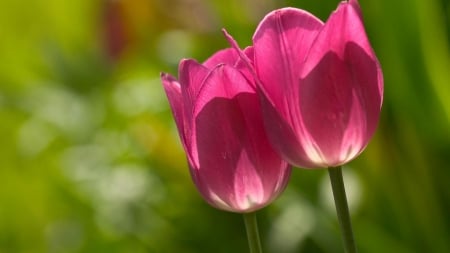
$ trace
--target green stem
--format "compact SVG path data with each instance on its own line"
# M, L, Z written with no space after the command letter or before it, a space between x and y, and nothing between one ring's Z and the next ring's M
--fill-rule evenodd
M344 239L344 246L345 252L350 253L355 253L357 252L353 234L352 229L348 206L346 196L341 167L328 168L328 170L332 188L338 219L342 233L343 241Z
M261 245L260 240L257 222L256 216L256 212L252 212L250 213L245 213L243 214L247 235L249 244L250 252L251 253L262 253Z

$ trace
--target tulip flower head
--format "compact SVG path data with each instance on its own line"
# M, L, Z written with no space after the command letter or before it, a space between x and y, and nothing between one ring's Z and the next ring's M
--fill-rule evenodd
M254 53L250 63L257 81L264 121L270 141L283 158L295 166L307 168L322 168L339 166L348 162L356 157L365 149L377 126L381 109L383 93L383 78L379 63L371 47L365 32L360 9L357 0L343 1L325 23L306 11L293 8L278 9L268 14L260 23L253 37L253 45Z
M228 211L245 213L254 211L265 206L275 199L286 187L290 173L290 167L273 149L264 130L260 106L254 82L250 75L233 49L226 49L216 53L204 63L200 64L193 60L181 60L179 67L179 80L165 73L160 74L178 129L180 138L185 150L192 178L200 193L208 203L217 208ZM251 56L253 49L247 48L246 53Z

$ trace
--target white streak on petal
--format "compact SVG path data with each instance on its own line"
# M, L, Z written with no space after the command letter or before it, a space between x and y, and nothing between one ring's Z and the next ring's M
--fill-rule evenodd
M264 202L264 189L261 180L260 176L253 165L245 151L242 151L240 155L239 160L237 164L237 168L235 172L234 187L235 192L236 204L240 210L244 210L248 209L254 206Z
M233 208L221 199L218 195L211 191L210 192L210 199L214 202L216 206L222 209L227 210L233 211L235 209Z

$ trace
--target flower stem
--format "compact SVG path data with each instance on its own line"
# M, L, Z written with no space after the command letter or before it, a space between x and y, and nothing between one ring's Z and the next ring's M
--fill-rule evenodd
M262 253L261 245L260 240L257 222L256 216L256 212L252 212L250 213L245 213L243 214L247 235L248 241L249 243L250 253Z
M357 252L353 234L347 201L343 179L341 166L336 167L330 167L328 170L330 179L336 208L338 219L342 233L343 241L344 239L344 246L345 252L350 253L355 253Z

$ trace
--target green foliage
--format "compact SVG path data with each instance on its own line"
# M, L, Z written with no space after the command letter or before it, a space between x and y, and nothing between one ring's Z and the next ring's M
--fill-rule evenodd
M247 252L247 245L243 221L240 215L217 211L204 203L192 183L166 98L159 80L159 71L176 74L177 62L184 57L194 57L200 61L227 44L220 31L223 26L244 46L248 45L257 23L271 9L289 5L307 9L324 20L337 5L338 1L266 1L246 0L216 1L148 0L104 1L79 0L75 1L40 0L21 1L5 0L0 3L0 205L0 253L145 252ZM384 70L385 98L379 129L366 151L344 170L356 240L361 252L450 252L450 189L448 185L450 177L450 85L450 4L448 0L412 1L361 1L367 31ZM341 252L341 243L326 171L295 170L289 188L278 201L258 214L264 252ZM119 23L120 34L108 38L107 26ZM104 17L112 9L113 21Z

